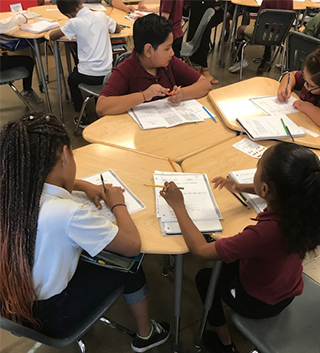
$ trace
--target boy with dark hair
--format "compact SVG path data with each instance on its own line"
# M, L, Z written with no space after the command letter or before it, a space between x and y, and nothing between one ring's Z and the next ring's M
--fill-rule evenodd
M104 88L101 93L97 103L96 110L99 116L115 114L120 114L144 102L163 98L169 96L168 100L174 103L179 103L183 100L188 99L204 97L212 88L210 82L196 71L175 57L172 49L173 37L172 31L173 27L171 22L165 18L154 14L150 14L136 20L133 29L133 37L135 47L130 57L114 69Z
M82 95L78 85L84 83L94 85L98 85L102 84L104 77L111 71L112 65L112 48L109 33L120 32L120 28L117 23L102 12L94 12L82 6L82 0L57 0L57 5L60 11L70 19L68 23L61 28L50 33L50 40L56 40L65 35L70 41L75 35L77 42L77 49L79 61L78 65L70 75L68 81L74 106L76 112L80 112L83 101ZM82 120L83 125L89 124L85 116Z

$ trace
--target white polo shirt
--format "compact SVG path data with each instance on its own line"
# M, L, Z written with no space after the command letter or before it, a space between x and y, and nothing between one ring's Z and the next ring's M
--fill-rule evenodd
M91 76L103 76L110 72L112 67L112 48L109 33L114 33L116 29L116 22L107 16L102 12L94 12L86 8L82 8L77 14L75 18L71 18L67 24L60 29L70 41L75 35L77 42L77 48L79 61L78 68L79 73Z
M88 207L72 200L71 194L66 189L49 184L44 184L40 205L33 271L33 282L37 300L44 300L62 292L67 286L74 274L76 270L82 249L86 250L91 256L95 256L107 246L115 237L118 232L118 227L102 216L94 212Z

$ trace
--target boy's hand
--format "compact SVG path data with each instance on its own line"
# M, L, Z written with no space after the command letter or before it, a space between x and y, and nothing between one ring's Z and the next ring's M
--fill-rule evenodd
M149 101L154 97L160 96L163 97L167 95L169 91L169 89L162 86L158 84L154 84L149 87L149 88L142 92L144 97L145 101Z
M240 187L241 186L234 181L234 180L226 178L220 177L215 177L211 182L215 185L213 185L215 189L217 188L221 189L224 187L231 192L241 192Z
M148 9L141 1L138 5L138 11L142 11L147 12L148 10Z
M184 99L183 89L181 87L177 87L176 84L173 88L174 92L172 94L168 99L171 103L178 104Z
M137 9L133 8L135 7L131 5L127 5L128 11L128 13L131 13L135 11Z
M285 83L285 85L282 85L280 84L277 95L279 101L282 102L283 102L289 99L292 93L290 85L287 88Z
M115 187L109 184L105 184L106 188L106 194L103 190L103 188L101 184L102 193L102 197L107 206L111 209L114 205L119 204L124 204L125 202L124 196L123 194L125 190L123 188L119 187Z
M169 182L165 182L165 186L161 192L160 190L160 195L165 199L169 206L170 206L174 209L180 207L184 207L184 201L183 196L181 192L174 182L171 181L169 184Z
M293 106L301 112L306 114L306 111L308 107L313 107L313 104L312 103L300 100L296 100L293 104Z

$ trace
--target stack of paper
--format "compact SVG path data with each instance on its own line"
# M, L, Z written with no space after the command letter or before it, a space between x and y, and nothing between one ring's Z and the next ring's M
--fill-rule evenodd
M200 232L205 233L222 232L222 227L220 221L222 217L217 204L211 190L209 181L206 174L179 173L175 173L155 171L154 176L154 181L156 185L163 185L167 181L174 181L178 187L183 187L182 193L184 197L184 201L188 213ZM164 235L173 235L182 234L176 217L172 209L160 195L160 188L155 188L156 207L157 217L160 223L161 229Z
M21 30L37 34L45 32L59 27L59 24L56 22L51 22L43 20L43 21L36 22L34 23L23 26L21 26Z
M268 116L246 117L241 117L237 119L237 120L252 140L274 139L283 138L290 138L285 129L284 125L288 128L291 133L292 137L300 137L305 135L305 132L300 128L290 119L285 115L272 115Z
M187 100L182 102L178 105L174 104L167 100L158 100L153 102L141 104L128 111L130 115L140 127L141 129L145 130L157 128L167 128L187 123L200 122L204 121L206 119L210 118L209 114L205 111L200 103L195 100Z
M256 171L256 169L246 169L248 170L234 171L229 173L230 177L239 184L251 184L253 183L254 175ZM257 213L259 213L263 211L267 206L265 200L254 194L244 193L242 193L243 198L244 197Z
M125 189L124 196L126 205L129 213L131 214L145 209L145 205L138 198L123 182L112 170L107 170L101 173L103 176L105 184L111 184L114 186L119 186ZM79 203L84 204L92 208L96 212L104 216L111 221L115 221L115 217L111 211L104 202L101 202L102 207L99 211L92 201L89 200L84 192L74 191L72 194L73 200ZM97 185L101 185L101 179L100 174L96 174L89 177L82 179Z

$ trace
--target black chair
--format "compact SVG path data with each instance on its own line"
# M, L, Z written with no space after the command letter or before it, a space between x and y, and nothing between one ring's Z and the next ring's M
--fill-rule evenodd
M0 72L0 85L8 84L13 91L20 99L30 110L30 111L34 113L35 112L31 105L24 99L13 83L14 81L23 79L28 77L30 75L29 74L28 70L24 67L17 67L11 69L5 70Z
M303 275L304 283L304 290L302 295L295 298L293 302L278 316L271 318L258 320L245 318L233 312L231 314L231 319L235 325L243 335L253 343L259 352L264 353L294 353L309 352L315 353L320 351L320 284L316 282L306 275Z
M87 105L89 101L93 98L98 98L105 84L109 77L110 77L111 73L110 73L105 76L105 77L102 84L100 85L91 85L83 83L80 83L78 86L79 89L84 92L88 94L83 103L81 109L78 119L77 124L74 131L74 136L77 136L78 129L85 111ZM118 57L116 61L114 66L116 66L123 61L128 57L131 55L131 51L122 54Z
M122 294L124 288L120 287L101 303L97 307L87 318L74 327L70 327L68 331L63 333L60 337L50 337L30 328L24 326L2 317L0 317L0 327L5 330L9 331L13 334L20 337L25 337L44 344L51 347L58 348L64 348L74 343L78 344L81 352L86 353L86 347L82 339L82 338L91 327L99 320L112 328L115 328L128 335L134 338L135 333L121 326L110 321L105 317L103 315L118 299Z
M296 14L294 11L282 10L268 10L263 10L259 13L257 18L252 38L246 37L244 38L243 45L240 46L241 50L240 75L239 79L242 80L243 65L244 53L246 46L251 45L259 45L272 47L275 46L282 46L293 23L296 18Z

